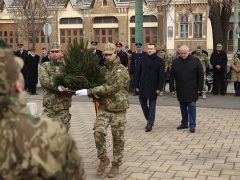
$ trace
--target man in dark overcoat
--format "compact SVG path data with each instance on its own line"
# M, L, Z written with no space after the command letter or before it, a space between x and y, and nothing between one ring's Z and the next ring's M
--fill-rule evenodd
M177 94L177 97L180 104L180 108L182 117L181 124L176 129L187 129L190 125L190 132L194 133L196 126L196 102L200 93L202 92L203 88L203 81L204 77L203 70L200 60L196 57L190 54L189 47L183 44L179 49L179 57L173 60L170 77L170 91L175 94Z
M97 48L98 42L94 40L93 41L92 40L90 44L91 44L92 51L93 49L93 54L98 58L99 62L98 62L100 66L104 66L104 60L103 56L102 51Z
M216 46L216 50L212 53L210 58L210 62L213 68L213 95L218 95L220 90L221 95L225 95L227 90L227 62L228 60L227 55L223 50L222 44L218 43Z
M141 62L146 53L142 50L142 43L138 43L140 42L136 43L135 42L136 52L135 50L132 54L132 57L130 67L130 76L131 74L132 87L131 87L135 92L134 91L134 95L138 95L138 94L135 90L136 88L135 86L136 82L135 84L136 75L137 67L139 63L140 62Z
M24 88L27 92L29 89L28 90L27 77L28 73L27 72L26 57L28 56L27 50L24 49L24 45L20 43L19 45L18 43L18 48L20 48L16 51L15 55L18 57L22 58L22 59L24 63L24 65L21 71L23 75L25 83Z
M38 82L38 66L40 58L40 56L36 55L36 50L34 49L30 49L30 53L27 57L26 60L28 76L28 80L29 94L32 95L37 95L36 91L36 87Z
M128 67L128 58L127 53L122 50L123 46L124 45L120 42L118 42L114 45L116 46L116 51L117 55L120 59L121 63L122 64L126 67Z
M164 62L161 58L157 56L156 49L156 45L152 43L147 45L147 53L143 58L141 62L139 63L136 74L136 89L139 93L139 98L143 113L147 121L147 124L145 128L145 132L149 132L152 131L152 128L154 124L155 118L156 104L157 96L161 93L163 89L164 77Z

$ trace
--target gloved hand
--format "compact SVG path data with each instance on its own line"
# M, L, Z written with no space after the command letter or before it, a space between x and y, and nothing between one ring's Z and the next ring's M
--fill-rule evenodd
M82 90L77 90L75 94L77 96L84 96L89 95L87 93L87 89L80 89Z

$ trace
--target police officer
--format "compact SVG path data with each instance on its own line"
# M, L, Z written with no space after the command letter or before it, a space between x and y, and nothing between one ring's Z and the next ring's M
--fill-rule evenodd
M20 71L23 66L23 61L19 58L14 58L13 52L9 49L0 49L0 132L1 145L0 152L0 179L18 180L37 179L79 180L85 180L82 160L78 153L76 145L63 127L47 118L40 119L32 116L26 106L26 98L25 93L22 89L24 88L24 80Z
M116 47L116 51L117 55L120 59L121 63L122 64L126 67L128 67L128 58L127 53L122 50L123 46L121 42L117 42L115 45Z
M135 81L136 77L136 73L138 64L142 61L143 57L147 54L142 50L142 43L138 42L136 44L135 42L136 51L132 53L132 57L130 69L130 73L132 80L132 88L134 91L134 95L138 95L138 91L137 93L135 85L136 83Z
M193 56L197 57L200 61L202 65L203 69L204 77L203 86L203 90L201 94L202 94L202 98L205 99L206 99L206 94L207 90L206 85L206 70L209 64L209 60L207 56L203 51L201 47L202 46L197 46L195 53L193 53L192 52Z
M104 66L104 59L102 53L102 51L98 49L97 48L98 42L94 40L92 40L90 44L91 44L91 47L93 51L93 54L97 57L99 61L99 65L102 66Z
M63 71L64 63L63 52L60 45L58 43L54 42L52 47L50 50L50 62L47 62L43 64L40 68L39 73L39 79L44 91L43 102L43 108L42 116L46 116L51 118L55 121L57 121L61 123L68 129L70 128L70 123L71 115L69 111L69 110L71 106L72 99L72 95L66 92L60 92L55 86L53 81L55 76L59 74Z
M97 175L102 175L110 162L107 156L106 141L107 129L110 124L111 128L113 139L113 156L112 167L110 171L107 176L111 178L115 177L119 172L119 167L122 162L124 146L124 136L126 121L126 110L129 106L128 97L128 92L129 88L130 80L129 74L127 70L121 63L119 59L116 54L116 49L115 45L111 43L107 43L104 48L104 52L106 71L105 77L106 83L102 85L95 87L91 89L84 89L76 91L77 96L92 95L100 97L99 102L99 112L98 112L94 127L94 135L97 151L98 158L100 159L100 163L97 170Z

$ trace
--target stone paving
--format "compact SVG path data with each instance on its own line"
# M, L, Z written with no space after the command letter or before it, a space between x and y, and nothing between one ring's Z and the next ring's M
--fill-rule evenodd
M127 112L127 124L125 136L126 142L124 156L124 161L120 169L120 175L113 179L122 180L157 180L162 179L185 180L240 180L240 110L205 108L197 108L197 126L196 133L192 134L187 129L183 130L176 130L176 126L178 126L180 121L180 112L179 107L167 106L157 106L155 125L152 132L147 133L143 130L146 124L141 108L138 104L131 104ZM71 110L72 116L70 133L77 143L80 152L85 164L85 170L88 180L106 179L105 174L101 177L95 176L96 168L99 162L96 156L96 152L93 135L93 125L95 118L94 105L90 102L84 102L74 101ZM112 150L111 133L109 128L107 139L108 156L112 159ZM31 99L31 102L36 102L38 105L38 111L41 112L41 99ZM109 166L106 172L108 172L111 166Z

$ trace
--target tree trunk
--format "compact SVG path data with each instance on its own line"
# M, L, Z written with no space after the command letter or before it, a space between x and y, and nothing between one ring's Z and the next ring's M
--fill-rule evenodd
M222 4L214 0L213 1L209 1L209 8L210 6L209 13L209 18L211 22L212 28L213 44L213 48L215 48L216 44L220 43L223 45L223 49L226 51L227 51L227 47L229 24L229 20L231 15L232 5L232 1L227 2L227 3L225 2Z

